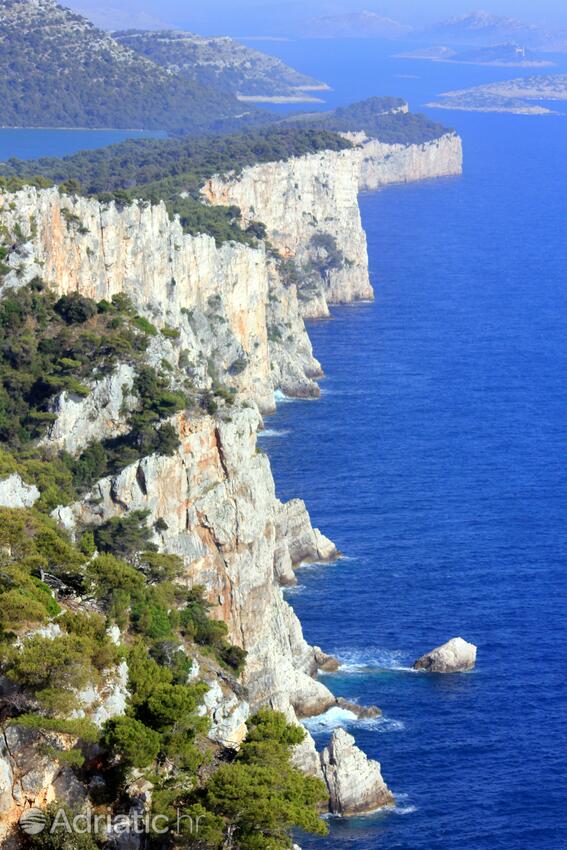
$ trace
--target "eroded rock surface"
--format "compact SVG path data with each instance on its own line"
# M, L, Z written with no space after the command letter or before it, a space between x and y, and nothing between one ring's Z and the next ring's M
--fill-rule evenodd
M460 637L456 637L420 657L413 665L414 669L437 673L448 673L465 672L474 668L476 660L477 647Z
M393 803L394 797L382 777L380 764L368 758L355 744L355 739L344 730L339 728L333 731L330 743L321 755L321 763L324 777L328 787L330 796L330 810L333 814L344 815L352 815L370 812Z

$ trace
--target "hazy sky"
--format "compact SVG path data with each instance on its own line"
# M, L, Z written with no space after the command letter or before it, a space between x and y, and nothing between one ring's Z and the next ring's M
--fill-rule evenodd
M100 25L105 18L109 27L140 24L149 26L162 23L208 33L226 33L236 35L267 33L293 20L300 20L311 15L331 14L368 9L408 23L420 25L432 22L448 16L470 11L475 8L485 8L491 12L549 24L567 26L567 9L565 0L482 0L472 0L375 0L309 0L209 0L115 0L62 0L66 4L93 17Z

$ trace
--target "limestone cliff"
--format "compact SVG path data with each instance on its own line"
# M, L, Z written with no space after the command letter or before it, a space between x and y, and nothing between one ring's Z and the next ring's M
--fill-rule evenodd
M411 182L438 177L459 175L462 170L462 147L460 138L451 132L433 141L422 144L385 144L362 133L344 133L354 146L350 151L325 152L281 162L268 163L245 169L241 174L218 176L207 181L201 192L210 204L233 204L240 207L244 223L259 219L267 225L269 239L284 258L295 260L303 279L299 291L301 315L308 318L328 316L328 304L353 302L373 298L373 292L369 277L367 248L358 205L358 191L374 191L389 184Z
M363 134L346 135L353 141L361 146L361 161L359 187L361 191L374 191L390 184L414 182L429 179L459 175L462 171L462 145L460 137L453 133L448 133L436 140L420 144L403 145L399 144L386 144L374 139L369 139Z
M231 641L247 651L246 668L238 684L205 664L198 674L210 685L203 709L211 718L211 739L225 746L238 746L245 734L248 715L263 704L284 711L290 719L319 714L336 703L335 697L314 676L331 658L305 641L297 616L283 598L282 586L294 583L294 569L303 562L329 560L338 555L332 543L313 527L303 502L280 503L267 457L256 447L262 412L274 410L276 389L298 396L317 396L321 368L313 354L302 318L328 314L328 303L372 298L365 238L357 200L359 189L460 171L460 141L452 136L415 150L362 142L350 151L322 153L248 169L238 176L213 178L203 190L210 203L239 204L244 218L264 221L271 246L217 245L212 237L185 235L178 220L171 221L163 204L152 206L138 203L125 207L33 188L0 195L0 231L9 249L5 253L1 294L41 277L57 294L77 293L98 300L124 293L154 330L146 355L149 365L166 365L172 384L187 376L198 391L222 383L237 391L236 402L208 415L201 411L179 413L169 421L180 439L178 449L169 456L148 455L96 483L82 499L56 509L53 515L70 533L137 510L147 511L157 549L182 557L186 585L204 585L215 616L226 621ZM53 421L41 443L45 449L77 456L92 442L124 433L128 412L135 403L133 366L121 362L110 375L92 377L85 397L63 391L51 405ZM71 778L50 762L29 769L34 740L16 730L7 735L0 750L0 809L12 822L29 804L74 792ZM322 764L309 737L296 756L303 768L327 779L330 788L347 785L338 747ZM39 493L15 473L0 481L0 504L22 508L34 503ZM359 811L377 803L372 783L379 775L349 743L350 761L369 776L361 801L349 798L343 810ZM98 693L84 711L112 716ZM111 687L112 712L122 712L125 701ZM24 777L29 786L29 795L21 794ZM284 261L293 258L292 271Z
M9 196L0 194L0 219L13 245L6 262L13 271L6 276L4 286L19 286L38 276L62 295L76 290L93 299L109 299L116 293L128 294L140 312L158 327L177 330L179 338L169 348L170 357L185 352L195 382L202 385L217 375L258 403L262 410L274 410L274 389L280 388L291 395L318 395L312 378L321 374L300 316L296 286L284 286L276 264L262 246L255 249L231 242L218 247L208 235L192 236L184 234L179 221L171 221L163 204L152 206L139 203L120 209L114 204L103 205L90 198L63 196L55 189L40 191L30 188Z

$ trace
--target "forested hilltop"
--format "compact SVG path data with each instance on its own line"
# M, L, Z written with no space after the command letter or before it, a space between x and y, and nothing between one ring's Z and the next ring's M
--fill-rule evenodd
M263 121L261 112L251 112L243 119L243 107L231 93L218 87L208 86L162 67L144 56L137 54L94 26L87 19L60 6L52 0L0 0L0 92L2 103L2 125L7 126L44 127L100 127L198 131L224 128L247 122Z
M377 139L385 144L423 144L437 139L452 131L445 126L430 119L422 114L409 112L406 104L402 99L393 97L375 97L330 111L291 116L286 123L300 127L310 126L334 132L364 132L368 137Z
M97 196L101 200L127 204L139 199L154 203L164 200L172 217L178 213L186 233L208 233L221 242L231 240L252 244L264 235L263 227L252 225L246 232L239 226L240 210L234 207L213 207L204 205L200 190L206 180L214 174L235 171L263 162L280 161L324 150L345 150L352 145L336 133L316 129L283 127L252 131L238 135L197 138L189 137L161 140L149 139L131 140L102 149L81 152L61 159L47 158L34 161L11 160L0 165L1 185L16 189L22 180L45 186L56 184L75 193Z

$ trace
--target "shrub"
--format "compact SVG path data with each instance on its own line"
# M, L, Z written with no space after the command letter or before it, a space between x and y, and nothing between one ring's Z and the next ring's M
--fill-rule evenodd
M146 768L154 762L159 752L160 746L160 734L149 728L139 721L131 717L118 717L107 722L104 731L104 743L110 750L118 755L126 766L138 768Z
M114 517L103 524L93 529L95 543L99 551L112 554L130 561L139 551L156 551L156 546L149 541L153 531L147 525L148 512L142 511L134 511L122 517Z
M97 313L97 305L90 299L84 297L77 292L68 295L64 295L58 300L54 306L55 311L69 324L81 324L87 321Z

